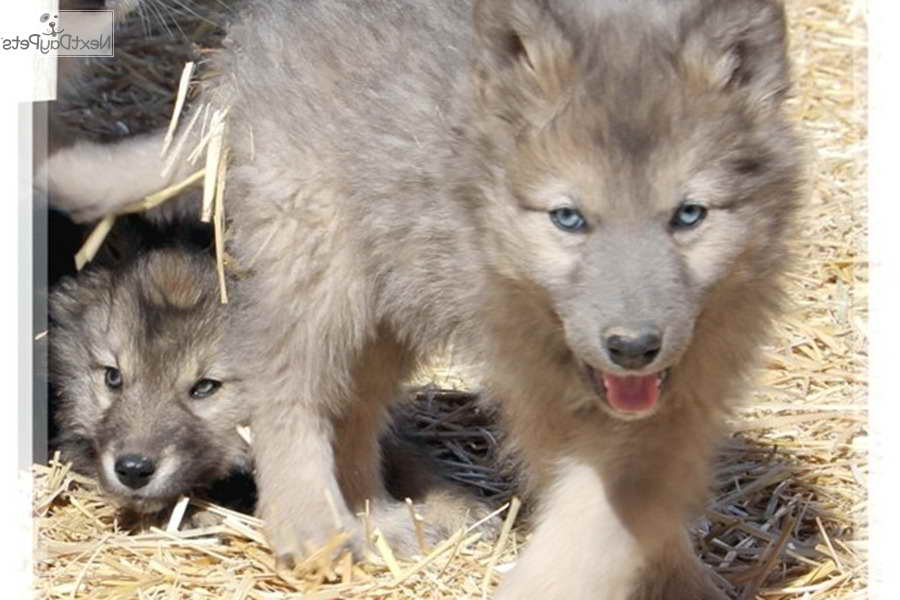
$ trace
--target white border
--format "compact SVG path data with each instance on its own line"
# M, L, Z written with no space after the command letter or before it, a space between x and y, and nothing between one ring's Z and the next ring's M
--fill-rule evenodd
M39 63L26 55L5 53L0 59L4 85L0 87L0 197L4 200L5 210L0 221L0 268L7 288L0 295L0 381L5 382L0 410L0 423L4 429L0 437L0 475L5 481L5 488L0 495L0 511L8 517L0 521L0 581L4 582L3 596L11 598L33 598L33 533L31 480L32 446L31 424L32 406L32 329L31 308L32 268L31 113L31 99L48 99L55 95L55 69L48 69L55 62L44 60ZM29 0L5 4L1 28L16 30L33 20L35 11L56 9L56 0Z
M874 0L870 7L870 125L869 129L870 173L869 183L870 315L869 339L870 371L870 432L872 444L869 512L870 528L870 579L869 598L873 600L893 600L898 597L897 587L896 542L900 533L900 522L896 508L898 500L898 474L900 470L900 417L896 359L900 332L900 294L898 290L898 273L900 269L900 202L896 177L900 156L900 97L898 93L896 60L900 58L900 37L896 28L900 23L900 7L896 0Z
M4 381L3 400L0 404L0 421L4 430L0 436L0 474L6 482L6 488L0 495L0 511L8 517L0 520L0 580L10 584L3 594L11 598L28 598L33 596L31 575L32 555L31 483L28 467L31 463L31 431L20 431L20 417L30 423L31 406L30 295L26 295L30 287L31 212L30 189L30 176L30 153L22 154L20 143L30 143L30 105L5 97L0 99L0 191L5 202L5 210L0 222L0 269L7 287L0 295L0 381ZM20 73L3 73L13 81L21 81ZM20 63L23 70L30 70L31 64ZM23 126L29 127L27 132L22 131Z

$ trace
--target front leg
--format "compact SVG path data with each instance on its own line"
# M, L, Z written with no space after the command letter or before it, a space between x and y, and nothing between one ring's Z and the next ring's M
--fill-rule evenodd
M347 545L359 555L363 544L363 532L357 519L347 506L336 477L333 447L333 426L330 419L297 402L283 401L267 401L257 412L253 421L256 474L259 489L258 514L265 522L265 530L279 566L289 568L296 559L321 546L340 532L347 532L351 536Z
M497 600L627 600L647 560L646 553L609 501L606 486L594 466L569 458L560 464L553 484L543 497L536 520L537 526L515 568L501 583L496 596Z
M498 390L504 400L504 413L511 441L521 454L526 482L539 501L535 529L514 570L500 584L496 598L503 600L718 600L725 598L711 582L708 572L694 555L686 534L686 522L703 501L709 480L709 461L719 428L713 414L683 406L641 421L623 422L598 411L577 414L550 403L515 401L526 396Z
M695 554L685 530L659 548L642 573L638 585L628 600L728 600L727 596L713 584L709 569L702 564Z
M367 307L373 294L363 272L358 272L352 245L342 239L330 194L318 199L306 194L300 182L292 189L287 180L279 187L281 195L245 199L230 206L234 220L232 249L237 263L247 270L247 276L234 282L235 303L241 310L228 339L242 363L247 388L253 390L251 427L258 494L257 512L264 521L271 549L283 566L309 553L308 547L319 547L341 531L351 534L347 544L359 556L364 546L362 527L340 483L338 470L343 466L334 449L341 441L340 416L356 409L353 371L367 340L377 336ZM366 490L376 486L362 476L360 487ZM329 274L336 269L344 274L340 280ZM251 194L261 182L250 181Z
M712 583L703 565L695 558L682 523L684 515L666 504L666 497L658 495L659 488L652 485L623 491L618 483L606 482L592 463L570 458L561 462L555 481L545 496L539 511L536 529L515 569L502 583L496 596L497 600L724 600L725 596ZM626 508L621 504L623 496L632 503Z

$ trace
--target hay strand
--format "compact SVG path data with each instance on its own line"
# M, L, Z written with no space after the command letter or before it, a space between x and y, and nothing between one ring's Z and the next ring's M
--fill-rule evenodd
M489 587L494 575L494 569L501 554L505 548L509 536L521 506L521 502L517 497L513 497L510 503L508 512L501 529L499 537L495 545L485 568L484 574L481 585L482 589L482 599L486 599L489 591Z
M75 255L75 265L77 271L81 271L83 267L95 257L103 242L115 223L116 216L106 216L95 226L82 246Z
M213 217L215 252L216 264L220 294L220 301L223 305L228 303L228 297L226 281L224 255L225 225L225 217L224 196L229 150L227 147L220 158L216 180L216 190L214 200Z
M165 156L170 146L175 134L185 102L190 81L194 71L195 62L189 61L184 66L180 80L175 105L167 132L165 136L163 146L160 153L161 157Z

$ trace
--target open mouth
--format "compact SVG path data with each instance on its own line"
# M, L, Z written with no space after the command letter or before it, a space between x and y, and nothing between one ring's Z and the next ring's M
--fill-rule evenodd
M588 366L588 374L597 392L607 403L614 410L621 413L635 415L648 412L654 409L659 401L661 391L669 375L670 368L646 375L622 376L605 373Z

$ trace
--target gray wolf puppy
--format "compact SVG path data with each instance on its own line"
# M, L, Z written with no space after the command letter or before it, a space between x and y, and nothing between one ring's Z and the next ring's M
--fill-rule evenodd
M250 471L249 446L239 435L236 427L249 423L248 389L236 375L235 358L225 347L224 332L233 325L234 311L219 302L215 265L206 251L181 243L124 256L124 264L95 266L74 278L63 279L50 296L49 366L52 385L58 396L55 415L60 433L54 444L78 471L97 477L106 493L126 507L142 513L157 512L180 496L206 487L234 471Z
M335 498L343 527L360 535L352 513L364 499L382 495L377 443L394 387L423 356L450 340L484 363L491 397L500 398L514 446L526 462L530 484L541 497L534 536L497 592L497 598L641 600L719 598L691 551L683 523L704 500L710 454L780 301L789 225L800 181L797 142L781 110L789 84L784 11L778 0L483 0L453 2L394 0L374 3L278 0L254 3L231 33L222 82L209 97L231 108L228 215L231 252L248 275L236 290L249 309L239 333L248 357L260 358L252 379L261 399L252 415L261 513L273 548L284 563L333 532L329 498ZM124 163L143 152L135 139L115 154ZM116 207L115 197L89 207L82 217Z

